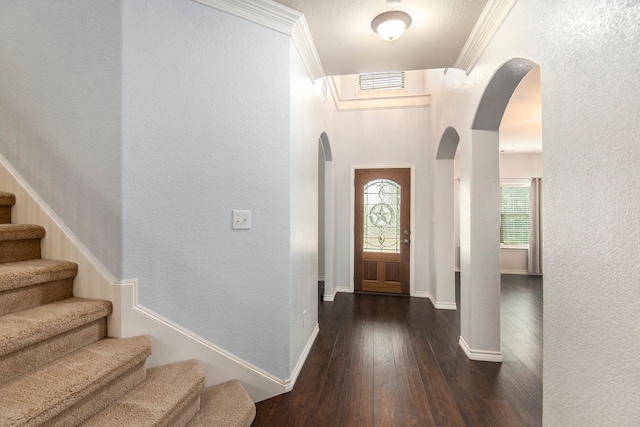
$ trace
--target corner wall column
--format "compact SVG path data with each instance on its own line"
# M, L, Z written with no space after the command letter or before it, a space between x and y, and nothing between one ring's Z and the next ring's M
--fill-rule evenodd
M500 218L499 161L499 138L498 131L472 130L472 143L463 143L461 147L460 223L461 241L461 330L460 344L471 360L502 361L500 333L500 261L499 242Z
M436 249L435 253L436 285L433 291L436 308L456 309L455 292L455 254L454 227L454 160L444 159L435 161L435 231Z

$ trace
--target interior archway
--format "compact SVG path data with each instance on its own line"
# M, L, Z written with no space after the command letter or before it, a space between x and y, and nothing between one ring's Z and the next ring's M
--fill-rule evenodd
M438 249L435 253L435 265L433 266L435 281L431 286L430 295L435 308L456 310L455 289L455 244L454 231L455 227L454 220L455 215L454 184L454 160L460 139L458 132L452 127L448 127L441 137L436 156L435 171L435 220L434 235L435 245Z
M329 138L325 132L320 135L319 142L319 162L318 169L319 173L318 182L318 216L319 220L318 229L319 234L318 239L319 244L318 251L318 281L324 283L318 298L328 301L333 301L335 293L334 254L334 222L333 213L334 209L333 202L333 160Z
M461 144L460 229L461 252L460 257L461 328L460 345L471 360L502 361L500 319L500 209L499 164L499 128L507 106L515 90L522 80L537 64L525 58L516 58L505 63L496 72L487 86L480 101L472 126L471 144Z

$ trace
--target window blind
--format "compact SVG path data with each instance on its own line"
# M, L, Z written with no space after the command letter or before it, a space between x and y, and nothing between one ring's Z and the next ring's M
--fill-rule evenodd
M388 71L386 72L372 72L360 74L359 82L361 91L371 91L394 90L404 89L405 85L404 75L404 71Z
M529 244L529 220L530 188L525 186L503 186L501 189L501 228L500 232L502 244Z

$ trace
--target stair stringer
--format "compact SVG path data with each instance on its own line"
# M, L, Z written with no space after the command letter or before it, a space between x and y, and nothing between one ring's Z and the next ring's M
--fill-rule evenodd
M122 338L145 334L153 336L153 355L148 359L148 367L164 365L187 359L199 359L207 377L207 386L218 384L235 378L240 380L255 403L289 391L293 385L291 380L284 381L221 349L137 303L135 288L137 284L135 280L118 281L64 223L15 169L4 156L0 153L0 189L15 194L17 201L12 210L13 223L34 224L46 227L46 236L41 240L42 258L70 261L78 264L78 274L74 281L74 295L78 297L112 301L113 313L108 318L108 333L110 337Z
M108 319L109 336L119 337L121 328L119 302L116 298L116 290L113 285L117 280L67 226L16 170L4 156L0 153L0 188L4 191L12 193L16 196L16 203L12 209L12 222L22 224L35 224L45 227L46 235L41 241L41 257L47 259L56 259L78 263L78 273L74 280L74 295L77 297L108 300L113 303L113 313Z
M151 356L147 360L148 368L172 363L182 360L195 358L200 361L207 378L207 386L218 384L234 379L239 379L254 402L261 401L289 391L292 387L289 381L284 381L221 348L164 317L139 304L137 300L137 280L120 282L117 286L120 297L120 301L122 321L122 337L129 337L144 334L151 335L154 349Z

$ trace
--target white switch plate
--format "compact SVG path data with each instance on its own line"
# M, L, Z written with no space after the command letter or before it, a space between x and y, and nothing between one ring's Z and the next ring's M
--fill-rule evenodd
M251 211L245 210L232 210L232 229L247 230L251 228Z

